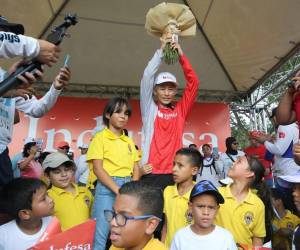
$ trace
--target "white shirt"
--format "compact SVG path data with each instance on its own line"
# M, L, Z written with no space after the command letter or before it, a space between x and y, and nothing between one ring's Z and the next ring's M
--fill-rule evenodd
M75 159L76 168L77 167L75 175L75 179L76 183L80 182L86 184L88 179L89 174L89 170L88 165L86 159L86 154L82 155Z
M39 44L37 39L30 37L21 35L17 35L13 33L0 31L0 58L10 58L18 56L27 57L36 57L39 53L40 49Z
M49 223L51 222L52 218L51 216L47 217L42 218L42 226L40 230L36 234L32 235L25 234L23 231L21 231L17 224L15 220L13 220L1 226L0 227L0 250L25 250L35 245L38 241L46 229Z
M41 117L44 115L53 107L56 102L58 97L62 90L56 90L52 85L50 89L42 98L38 99L34 96L31 98L26 100L22 97L10 98L0 98L0 154L6 149L7 145L11 142L13 130L15 109L19 111L23 112L28 115L37 118Z
M242 151L239 151L239 149L237 155L233 155L229 154L229 157L226 153L221 153L220 158L218 161L218 162L222 167L222 174L223 174L222 178L226 178L227 176L228 171L231 166L232 166L233 162L230 158L231 157L235 162L237 158L241 156L243 156L246 154Z
M24 113L30 116L37 118L41 117L49 111L54 105L58 97L62 90L56 90L52 85L50 89L39 101L34 95L31 99L26 100L22 97L10 98L4 98L0 97L0 154L5 150L7 146L11 141L12 137L15 109ZM6 32L0 32L0 58L9 58L17 56L28 57L34 57L38 55L40 49L39 45L38 40L33 38L21 35L16 35L12 33ZM0 68L0 82L5 78L5 71Z
M266 148L270 153L274 154L274 163L273 167L275 168L275 173L277 176L294 175L300 170L300 166L296 164L293 158L292 148L294 144L298 142L299 138L299 131L298 126L295 122L291 124L285 126L281 125L278 128L276 135L276 139L274 143L267 141L264 144Z
M195 233L191 230L190 225L183 228L178 231L175 235L171 244L170 250L200 250L198 249L205 250L237 250L237 247L234 241L233 237L230 232L223 228L216 225L214 230L210 233L206 235L199 235Z
M220 179L219 174L220 174L222 170L219 169L219 165L220 165L215 159L215 162L212 156L211 157L207 157L203 159L203 166L201 166L197 175L196 183L197 181L197 183L202 180L207 180L211 181L214 185L215 187L219 187L220 186L219 179ZM214 167L213 165L214 162Z

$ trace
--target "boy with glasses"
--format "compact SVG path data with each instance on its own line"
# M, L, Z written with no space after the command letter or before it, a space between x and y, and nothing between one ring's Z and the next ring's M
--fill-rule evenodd
M131 249L154 250L166 250L167 248L158 240L153 238L153 234L159 223L161 221L163 209L163 196L161 190L152 187L140 181L132 181L125 184L120 188L113 207L113 210L105 210L104 213L106 219L110 224L111 233L110 234L110 239L112 243L110 250L127 250Z

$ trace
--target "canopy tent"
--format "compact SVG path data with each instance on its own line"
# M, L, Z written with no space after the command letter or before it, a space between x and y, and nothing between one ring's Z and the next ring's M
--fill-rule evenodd
M71 55L70 63L72 70L72 79L71 84L65 94L71 96L94 96L105 97L118 94L126 94L133 98L138 98L140 81L145 66L159 44L158 38L149 36L144 27L146 14L149 9L162 1L154 0L141 1L137 0L126 1L118 0L88 0L84 1L76 0L0 0L3 15L10 21L23 23L28 35L36 37L43 37L50 32L52 26L61 22L66 13L77 13L79 23L70 29L71 38L64 41L62 45L63 52L59 63L52 68L46 71L44 82L37 85L37 90L44 91L47 87L63 62L63 58L66 53ZM197 35L193 38L182 38L181 43L184 51L190 60L201 80L198 101L229 102L237 98L243 97L248 94L266 78L281 63L284 58L297 48L300 41L300 32L297 21L300 1L294 0L267 0L263 1L257 0L248 1L230 0L225 1L209 0L175 0L171 2L186 4L190 7L198 22ZM163 66L161 70L167 70L175 73L180 84L180 88L184 88L184 78L179 66Z

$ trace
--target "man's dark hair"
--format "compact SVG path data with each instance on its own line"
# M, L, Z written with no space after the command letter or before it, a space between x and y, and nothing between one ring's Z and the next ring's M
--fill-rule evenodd
M200 168L202 161L202 157L199 151L193 148L180 148L176 153L176 155L184 155L188 157L192 165L197 167Z
M36 191L42 187L46 187L45 183L38 179L32 178L16 178L11 181L4 186L3 187L0 192L0 202L1 210L12 216L13 218L17 220L19 219L18 214L20 210L28 209L31 210L32 208L32 200L33 196L36 192Z
M127 99L126 99L122 97L116 97L111 99L110 99L106 106L105 107L103 113L103 122L108 128L109 124L109 119L105 116L107 115L111 116L113 113L117 113L121 111L121 109L124 105L127 106L127 110L128 116L130 116L132 111Z
M122 195L127 195L136 197L139 201L138 202L138 207L144 215L153 215L159 218L162 218L164 203L162 190L158 188L149 185L143 182L139 181L133 181L123 184L119 190L119 194Z
M29 155L28 150L32 149L30 148L36 145L36 142L30 142L26 144L25 143L23 150L22 155L23 153L23 157L28 157Z

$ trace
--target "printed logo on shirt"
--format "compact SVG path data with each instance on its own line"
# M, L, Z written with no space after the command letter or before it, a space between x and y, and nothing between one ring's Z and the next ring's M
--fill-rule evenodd
M20 39L18 35L11 34L5 33L0 33L0 40L2 41L6 40L10 42L11 43L20 43Z
M294 228L294 226L292 222L288 222L287 224L287 228L293 230Z
M87 206L90 207L91 203L91 202L90 198L86 195L84 196L84 200Z
M279 138L281 139L285 138L285 133L283 132L279 132Z
M250 225L253 221L253 218L254 216L252 212L248 211L249 212L246 212L244 216L244 220L246 224L246 225Z
M160 118L167 120L169 120L173 118L176 118L177 116L177 112L175 113L165 114L161 112L158 110L157 116Z

